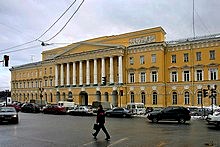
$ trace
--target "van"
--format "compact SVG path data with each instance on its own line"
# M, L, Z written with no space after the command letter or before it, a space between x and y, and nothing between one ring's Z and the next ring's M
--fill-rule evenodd
M67 108L65 109L67 110L71 108L75 108L76 107L75 102L63 101L59 101L58 104L58 106L63 107Z
M141 114L145 114L146 113L146 109L144 103L127 103L127 109L131 111L132 113L140 115Z

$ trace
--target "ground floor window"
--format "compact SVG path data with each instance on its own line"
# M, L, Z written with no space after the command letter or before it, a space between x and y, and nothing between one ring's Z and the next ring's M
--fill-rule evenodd
M202 91L198 91L197 96L197 104L200 105L202 104Z
M184 99L185 105L189 105L189 92L185 92L184 95Z
M153 105L157 105L157 92L153 92L153 99L152 97L153 101Z
M131 103L134 103L134 93L132 92L131 91L130 98Z
M172 104L175 105L177 104L177 93L175 92L173 92L172 99Z
M146 104L144 103L146 103L146 99L145 92L142 92L141 95L141 99L142 103Z

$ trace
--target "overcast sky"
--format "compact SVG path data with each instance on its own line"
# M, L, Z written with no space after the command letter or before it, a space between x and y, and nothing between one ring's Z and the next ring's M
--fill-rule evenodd
M81 7L64 29L64 30L48 43L55 43L47 47L41 47L41 42L37 41L17 48L9 49L11 47L25 43L36 39L46 31L75 0L0 0L0 60L2 60L4 55L9 55L10 57L9 68L5 67L0 63L0 91L10 89L10 67L25 64L32 62L36 62L41 60L41 52L49 48L55 48L61 45L68 45L65 43L71 43L97 37L113 35L155 27L161 26L167 32L166 41L184 38L193 37L193 0L85 0ZM206 35L220 33L220 21L219 17L220 11L220 0L195 0L195 32L196 36ZM60 30L83 0L76 0L75 4L69 10L58 22L55 26L42 37L39 39L42 41L48 40Z

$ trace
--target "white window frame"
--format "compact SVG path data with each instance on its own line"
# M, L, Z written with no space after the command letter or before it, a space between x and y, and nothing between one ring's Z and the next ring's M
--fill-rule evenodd
M170 82L178 82L178 72L176 71L171 71L170 74ZM174 74L175 72L175 76Z
M200 52L196 52L196 61L201 61L202 59L202 53Z
M195 80L198 81L203 81L204 79L204 71L201 69L196 69L195 76ZM201 80L196 79L198 78L197 74L198 76L198 72L196 71L201 70L203 72L201 73L202 75L201 74L202 78Z
M139 79L141 80L138 82L142 83L146 82L146 72L140 72Z
M171 63L176 63L176 55L171 55Z
M211 60L215 60L215 50L211 50L209 51L210 59Z
M191 80L190 77L190 70L183 70L182 75L182 81L185 82L189 82ZM189 79L188 77L189 80L187 80L189 81L185 80L185 72L188 71L189 72L188 75Z
M130 65L133 65L134 63L134 57L130 57L129 59Z
M218 69L216 68L210 68L209 71L209 80L214 80L218 80ZM212 79L212 73L213 75L214 73L216 78L214 78Z
M145 64L144 55L141 55L140 58L140 62L141 66L143 64Z
M156 54L152 54L151 57L151 59L152 63L156 63Z
M190 94L187 90L185 93L184 91L184 103L185 105L189 105L190 103ZM187 92L188 94L189 95L186 94Z
M151 82L158 82L158 71L154 70L152 70L151 73ZM154 74L153 73L153 72L156 72L156 75L152 75ZM155 76L156 76L156 80L155 77Z
M133 72L129 73L129 83L135 83L135 74L136 73Z
M184 53L184 62L189 62L189 53Z

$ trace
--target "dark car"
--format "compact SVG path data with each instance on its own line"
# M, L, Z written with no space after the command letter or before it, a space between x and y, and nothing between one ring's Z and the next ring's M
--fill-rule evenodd
M34 113L39 113L40 112L40 108L37 104L31 103L27 103L23 104L21 108L21 112Z
M187 108L182 107L178 106L171 106L166 108L165 108L161 111L150 112L147 116L148 119L155 123L161 120L174 121L178 121L180 123L185 123L185 122L190 120L191 119L190 112Z
M66 109L67 108L56 105L48 105L44 107L42 111L44 114L66 114Z
M212 110L208 108L201 108L189 107L188 110L190 111L190 115L193 116L209 116L207 115L212 114Z
M66 112L71 115L85 115L89 116L93 115L93 111L91 107L85 106L78 106L78 107L71 109L70 109Z
M0 122L8 122L16 124L20 123L19 122L18 114L14 107L0 107Z
M114 108L112 110L108 110L105 112L106 116L121 117L131 117L133 115L130 110L129 110L125 108L118 107Z

